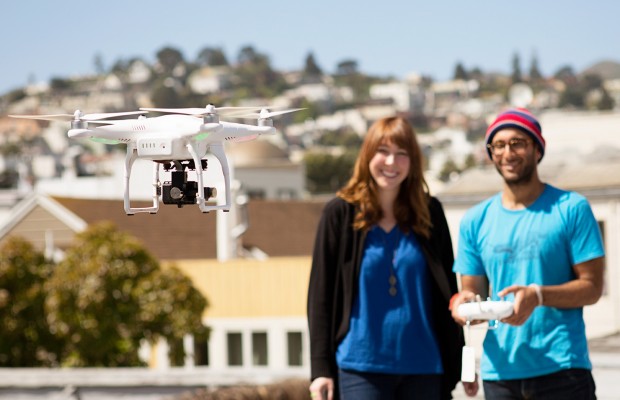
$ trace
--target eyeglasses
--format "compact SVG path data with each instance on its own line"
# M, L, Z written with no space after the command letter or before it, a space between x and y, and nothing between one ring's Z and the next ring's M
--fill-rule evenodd
M498 141L487 145L487 147L494 155L498 156L504 153L507 144L510 148L510 149L516 152L524 150L531 141L526 139L518 138L513 138L506 142L504 141Z

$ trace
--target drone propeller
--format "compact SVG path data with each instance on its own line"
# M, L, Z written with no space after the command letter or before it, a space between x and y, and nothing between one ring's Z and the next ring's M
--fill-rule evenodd
M240 113L246 113L244 112L260 109L260 107L216 107L210 104L203 108L140 108L140 110L167 113L172 113L196 116L203 116L209 114L229 115L230 116Z
M299 111L306 108L299 108L284 110L270 112L267 108L262 108L259 113L247 113L240 115L233 115L233 117L240 118L250 118L267 119L276 116L294 112Z
M38 115L9 115L9 117L27 119L54 121L85 121L87 122L122 116L142 114L145 114L145 111L118 112L114 113L102 113L82 114L81 110L76 110L74 114L60 114Z

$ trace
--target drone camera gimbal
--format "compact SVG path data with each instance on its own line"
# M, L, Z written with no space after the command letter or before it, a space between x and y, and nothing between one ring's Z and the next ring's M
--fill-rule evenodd
M198 193L198 185L197 181L188 180L187 171L190 170L195 171L194 160L188 160L186 161L175 161L164 163L163 167L165 171L169 171L171 175L171 180L163 182L161 188L158 188L158 195L162 195L162 202L167 205L172 204L176 204L179 209L187 204L196 204L196 197ZM204 187L204 199L216 198L217 194L216 187ZM207 160L201 160L201 166L204 171L207 167Z

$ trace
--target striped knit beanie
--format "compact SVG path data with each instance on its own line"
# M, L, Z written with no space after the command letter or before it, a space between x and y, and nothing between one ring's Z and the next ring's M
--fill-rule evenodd
M516 128L527 134L538 143L541 153L540 161L544 155L545 147L545 141L542 135L542 129L539 122L527 109L521 108L515 108L502 112L488 128L486 134L486 144L490 144L495 134L499 131L506 128ZM491 150L487 148L488 157L492 159Z

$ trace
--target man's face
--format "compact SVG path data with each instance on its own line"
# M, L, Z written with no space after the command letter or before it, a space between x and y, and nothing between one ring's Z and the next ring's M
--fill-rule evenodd
M507 184L512 185L526 184L531 181L538 164L541 154L537 146L531 137L517 129L511 128L507 128L499 131L495 134L491 143L492 159L497 170Z

